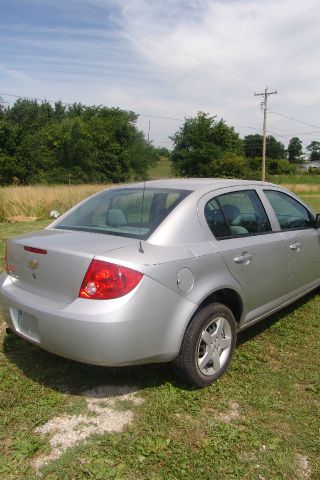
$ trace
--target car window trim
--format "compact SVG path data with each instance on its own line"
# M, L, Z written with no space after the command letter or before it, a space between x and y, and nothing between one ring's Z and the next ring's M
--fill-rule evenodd
M280 232L273 230L271 230L267 232L261 232L244 234L236 235L225 237L221 237L219 238L215 237L213 233L212 234L216 241L227 240L231 240L237 238L242 238L253 237L258 236L271 234L278 233ZM283 232L282 230L280 233Z

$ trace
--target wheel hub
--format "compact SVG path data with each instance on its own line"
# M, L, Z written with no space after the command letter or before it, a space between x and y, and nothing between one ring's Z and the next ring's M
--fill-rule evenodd
M231 345L231 330L228 321L223 317L219 317L210 321L201 333L197 351L197 359L198 367L201 373L208 376L215 374L223 367L227 360Z

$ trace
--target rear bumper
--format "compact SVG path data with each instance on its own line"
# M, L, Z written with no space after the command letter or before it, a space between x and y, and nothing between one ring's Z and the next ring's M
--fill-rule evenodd
M127 295L118 299L101 301L97 300L76 299L68 304L58 302L24 290L14 285L6 273L0 279L0 298L5 322L18 335L50 352L72 359L91 364L111 366L168 361L172 360L178 353L186 325L196 307L193 303L159 283L145 276L136 289Z

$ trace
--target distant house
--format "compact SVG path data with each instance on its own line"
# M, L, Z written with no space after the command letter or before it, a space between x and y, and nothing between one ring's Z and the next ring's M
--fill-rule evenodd
M320 169L320 162L314 161L310 161L312 162L306 162L300 166L301 171L305 171L305 172L311 169Z

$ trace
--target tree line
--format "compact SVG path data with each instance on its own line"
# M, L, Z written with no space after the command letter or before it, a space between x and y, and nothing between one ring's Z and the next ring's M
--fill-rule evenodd
M177 175L208 177L214 176L227 177L234 177L252 179L261 179L261 161L263 137L259 134L246 135L242 140L233 127L228 126L222 119L218 119L200 111L196 117L187 118L182 126L171 138L175 147L171 154L171 158L174 171ZM299 164L304 162L303 148L302 141L297 137L292 137L286 150L285 145L270 134L266 139L266 163L268 175L295 173ZM310 155L310 160L320 160L320 142L313 140L307 148Z
M199 177L226 176L249 178L259 178L261 166L262 136L258 134L249 135L241 139L238 133L224 122L203 112L199 112L196 117L186 118L184 123L171 138L173 145L173 151L154 147L138 129L136 124L138 116L133 112L101 106L87 106L77 103L67 106L58 101L54 104L24 99L19 99L10 107L5 107L0 101L0 185L12 184L55 183L121 182L145 178L148 168L154 165L162 155L170 158L174 173L181 176L195 176ZM290 141L287 148L270 134L267 138L267 169L269 174L293 173L303 158L302 141L294 136ZM308 146L311 160L320 160L320 142L314 141Z
M101 106L85 106L79 103L67 107L58 101L54 106L47 102L40 103L30 100L20 99L11 107L0 109L0 184L61 183L120 182L143 177L147 169L154 164L159 155L158 150L150 144L136 127L137 115L133 112L124 111L117 108L109 108Z

